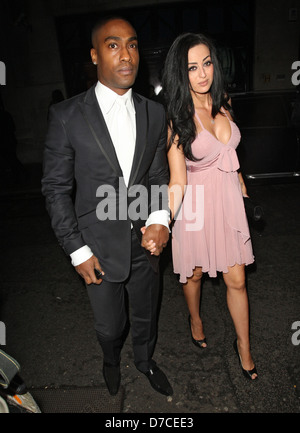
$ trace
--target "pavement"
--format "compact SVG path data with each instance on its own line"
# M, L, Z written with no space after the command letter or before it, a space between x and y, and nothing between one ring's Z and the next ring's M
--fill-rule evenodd
M260 377L253 382L246 380L242 374L233 346L235 331L227 308L225 287L221 276L215 279L205 278L202 291L201 312L208 344L208 349L199 350L191 342L188 324L188 311L177 276L173 273L170 246L162 254L162 291L160 308L158 337L154 359L166 373L174 389L173 397L166 397L154 391L146 379L134 366L130 334L123 349L121 365L123 398L122 413L129 416L135 414L249 414L260 413L295 414L300 412L300 235L300 205L299 196L300 182L269 182L265 184L250 184L247 191L264 209L264 222L260 225L250 225L256 263L247 268L247 283L249 298L252 354ZM21 374L27 386L31 389L96 387L103 386L102 367L102 355L94 334L92 313L84 285L55 239L40 191L40 166L27 168L27 175L15 182L11 178L1 179L0 202L1 263L0 321L6 325L6 345L1 347L21 364Z

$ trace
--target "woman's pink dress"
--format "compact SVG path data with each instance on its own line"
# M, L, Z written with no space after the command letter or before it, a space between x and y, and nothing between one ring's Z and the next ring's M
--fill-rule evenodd
M191 277L196 266L201 267L203 272L208 272L210 277L215 277L218 271L228 273L228 268L236 264L252 264L254 259L247 218L245 211L242 193L237 171L240 168L236 150L241 138L240 132L236 124L229 119L231 127L231 136L228 143L224 144L203 127L201 120L196 114L197 119L202 128L192 145L192 153L199 161L186 160L187 170L187 190L180 211L176 217L172 233L172 249L174 272L180 275L180 283L186 283L187 277Z

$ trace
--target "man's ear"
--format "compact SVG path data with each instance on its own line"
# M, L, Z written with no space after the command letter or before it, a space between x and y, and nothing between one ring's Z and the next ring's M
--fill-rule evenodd
M90 52L92 61L94 65L97 65L98 61L97 57L97 53L95 49L93 47Z

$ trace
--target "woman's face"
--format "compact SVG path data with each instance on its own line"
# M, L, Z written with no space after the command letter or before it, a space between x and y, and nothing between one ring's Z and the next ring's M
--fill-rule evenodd
M204 94L209 91L213 81L213 76L214 70L213 65L211 60L210 51L208 47L203 44L199 44L190 49L188 53L188 69L190 85L192 91L198 94Z

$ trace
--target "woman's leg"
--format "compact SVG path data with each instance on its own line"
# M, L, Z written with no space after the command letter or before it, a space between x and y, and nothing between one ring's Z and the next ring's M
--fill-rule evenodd
M187 283L183 284L183 290L189 311L191 319L191 325L192 335L195 340L203 340L205 337L203 330L202 322L200 316L200 300L201 288L202 268L196 267L193 273L193 276L187 279ZM203 343L203 347L206 347L206 343Z
M235 266L228 268L228 273L223 273L224 281L227 287L227 304L236 330L237 338L238 348L242 363L243 368L246 370L250 370L254 368L254 363L251 356L250 350L249 327L249 309L248 298L245 281L245 265L235 265ZM256 378L256 374L253 374L252 379Z

